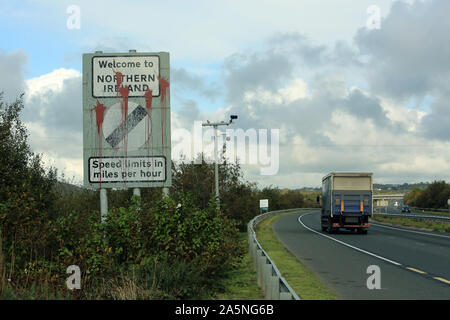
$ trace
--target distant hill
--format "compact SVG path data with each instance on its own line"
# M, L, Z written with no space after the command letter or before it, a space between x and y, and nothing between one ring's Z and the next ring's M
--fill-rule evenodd
M428 182L418 182L420 183L416 183L408 184L410 183L396 184L380 184L374 183L373 186L374 190L389 190L387 191L394 190L411 190L414 185L420 188L420 189L424 189L431 184Z
M70 183L65 182L57 181L55 185L56 190L57 190L65 192L76 192L85 190L85 188L80 186L75 185Z

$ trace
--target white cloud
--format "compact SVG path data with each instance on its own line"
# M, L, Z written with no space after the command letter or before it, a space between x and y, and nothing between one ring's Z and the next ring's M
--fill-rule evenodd
M37 77L26 80L26 94L27 99L31 99L33 96L37 95L41 97L45 97L45 94L50 91L54 93L61 93L64 87L64 80L76 78L81 78L81 74L79 71L72 69L59 68L47 74Z
M380 170L397 172L395 173L399 174L403 174L407 175L412 172L419 172L423 175L434 176L438 177L442 175L442 172L449 172L450 168L449 155L450 155L448 151L443 154L436 155L433 151L431 154L423 154L422 152L425 151L429 152L429 148L426 146L424 146L421 152L415 152L414 156L411 156L411 153L408 152L409 156L405 159L401 159L407 161L399 161L400 159L394 162L395 161L386 162L380 165ZM445 148L438 148L442 150Z
M288 104L296 100L306 97L308 90L306 82L300 78L296 78L289 83L286 87L278 89L274 94L272 91L259 88L255 90L245 92L243 102L247 103L251 103L253 101L258 101L265 104L269 104L284 105Z
M80 183L82 179L82 129L81 114L82 110L81 101L81 74L75 70L60 68L49 73L26 81L25 98L25 106L22 117L29 133L29 141L33 151L40 154L46 166L55 166L60 173L64 173L66 177L75 177L75 182Z
M388 102L382 99L381 105L386 112L387 117L392 121L399 123L405 127L409 132L417 132L420 125L421 120L427 113L416 108L408 108L394 102Z

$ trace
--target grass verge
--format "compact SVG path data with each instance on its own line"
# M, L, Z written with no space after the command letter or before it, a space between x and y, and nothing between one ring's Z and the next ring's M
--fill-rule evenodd
M395 225L425 229L441 232L450 232L450 224L443 222L421 221L411 219L407 218L387 217L383 217L371 216L371 220L384 223Z
M293 255L286 249L273 232L272 226L276 219L288 214L294 214L292 212L285 213L268 218L259 223L256 228L257 238L261 245L276 265L280 272L300 298L306 300L336 300L340 298L330 289L311 271L305 266Z
M212 299L223 300L261 300L265 299L262 289L257 285L257 274L253 267L253 262L250 253L247 251L240 263L235 265L232 271L229 272L229 277L223 280L223 284L224 288L223 292L216 294ZM241 241L245 242L246 247L248 248L248 236L247 232L241 232L240 235Z
M450 213L449 212L435 211L419 210L413 210L414 212L418 212L422 214L433 214L437 215L450 216Z

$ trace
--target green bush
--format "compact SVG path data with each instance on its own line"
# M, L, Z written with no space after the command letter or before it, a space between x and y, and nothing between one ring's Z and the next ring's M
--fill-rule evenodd
M422 190L417 187L418 186L413 186L412 190L406 193L404 199L405 203L412 206L423 208L431 208L438 209L447 207L447 201L450 197L450 185L443 181L435 181Z

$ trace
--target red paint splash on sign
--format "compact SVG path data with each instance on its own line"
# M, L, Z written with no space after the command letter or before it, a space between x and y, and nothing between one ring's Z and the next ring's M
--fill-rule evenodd
M161 96L161 103L164 104L165 104L166 96L166 90L169 86L169 82L165 79L159 76L158 77L159 82L160 80Z
M123 153L124 157L127 157L128 139L127 121L128 113L128 107L129 87L126 85L122 85L122 74L119 72L115 72L116 74L116 78L118 90L118 95L120 95L123 99L123 101L121 101L122 125L122 130L123 138L122 136L123 146ZM123 168L122 168L122 174L124 169L125 170L127 169ZM126 185L126 179L125 177L124 182Z
M106 109L105 105L101 104L97 98L97 105L93 108L96 114L96 121L98 136L98 147L100 160L100 164L102 161L102 134L101 136L103 122L104 120L104 114ZM100 186L101 189L101 182L102 184L101 177L101 166L99 166Z
M146 105L147 114L146 125L145 133L146 135L145 139L147 147L147 152L150 150L149 145L150 140L152 137L152 124L151 126L152 120L152 98L153 98L152 94L152 90L148 89L147 90L144 94Z
M122 114L122 118L126 123L128 111L128 105L129 87L127 86L122 86L119 88L119 92L123 99L123 101L121 102Z
M164 125L166 121L166 113L165 109L166 99L167 88L169 87L169 82L164 78L158 75L158 79L160 83L161 97L161 128L162 132L161 136L162 142L162 148L164 148L165 131L164 126Z
M101 129L104 119L104 113L106 109L106 107L97 100L97 104L94 108L94 109L96 113L96 121L98 134L100 135Z
M113 70L113 71L115 74L116 75L117 87L120 88L122 84L122 79L123 77L121 72L117 72Z
M151 109L152 103L152 90L148 89L147 90L144 95L145 96L146 106L146 107L148 113Z

